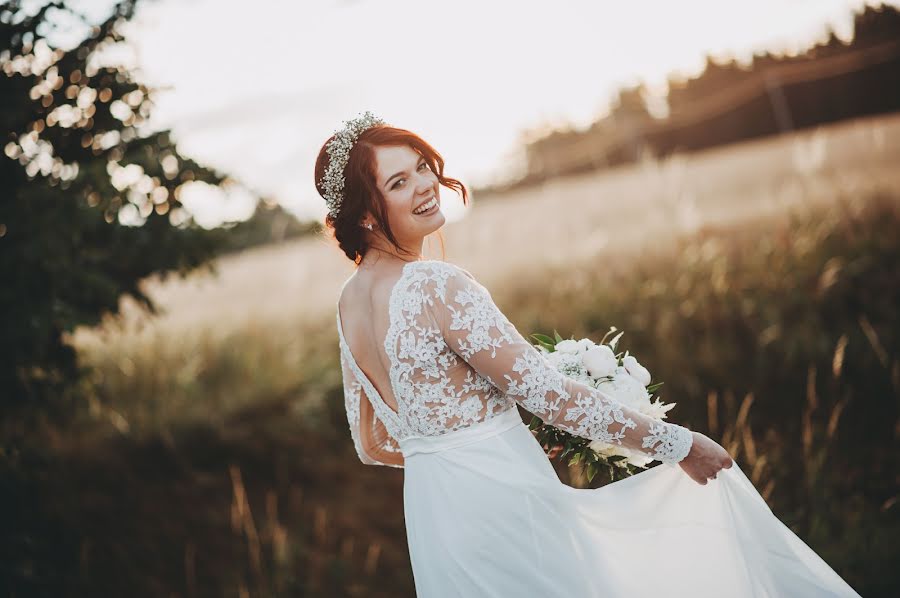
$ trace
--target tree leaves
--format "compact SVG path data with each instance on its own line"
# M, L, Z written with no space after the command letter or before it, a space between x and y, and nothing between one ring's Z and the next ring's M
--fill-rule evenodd
M0 346L0 382L2 407L61 408L67 391L81 375L74 351L62 339L79 325L96 325L105 314L117 315L121 296L130 296L152 313L155 308L138 283L152 273L185 273L209 262L224 246L223 231L206 231L195 226L188 215L176 226L171 216L182 207L177 198L179 185L198 180L217 185L224 177L180 154L165 131L143 134L138 126L148 118L152 103L152 92L121 67L95 65L94 51L123 39L119 27L134 14L135 0L119 1L107 19L94 27L82 41L69 50L52 47L45 36L62 10L81 18L62 3L48 3L36 10L15 0L0 6L0 63L5 68L0 80L0 120L7 134L0 164L0 187L4 189L0 210L4 234L0 238L0 326L5 334ZM141 175L140 190L124 188L112 176L119 169L133 165ZM119 222L121 209L142 217L142 226L127 226ZM129 107L124 120L110 114L112 104Z

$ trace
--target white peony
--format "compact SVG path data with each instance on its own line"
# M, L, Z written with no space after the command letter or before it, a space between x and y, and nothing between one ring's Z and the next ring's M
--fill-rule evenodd
M645 387L628 373L622 366L615 368L612 380L605 380L598 383L596 387L603 392L610 395L614 398L628 407L642 413L646 411L650 405L649 400L649 395Z
M619 455L625 456L626 459L615 462L615 466L623 467L626 462L632 465L640 467L645 467L654 460L646 454L634 451L617 444L611 444L600 441L592 441L587 446L604 457L609 457Z
M556 351L566 353L570 353L574 354L579 352L579 346L577 341L570 339L566 339L561 341L555 345Z
M616 369L617 365L617 361L615 355L611 349L606 345L601 344L590 349L581 356L582 362L592 377L597 378L612 375Z
M650 372L637 361L637 359L630 355L626 355L623 360L623 364L627 371L632 376L644 386L650 385L651 380Z
M578 343L580 352L584 353L596 346L594 342L587 338L584 338L576 342Z
M549 352L544 355L547 361L554 366L558 368L562 360L562 354L559 352Z
M650 372L640 364L636 358L626 353L619 367L613 347L622 333L618 334L609 345L595 343L589 339L565 339L555 344L554 351L538 345L539 350L556 370L568 378L595 388L619 402L625 407L659 421L666 419L666 414L675 404L666 404L657 399L651 403L652 395L646 390L651 380ZM642 451L628 449L618 444L610 444L600 441L588 442L588 447L602 457L623 456L616 464L617 468L629 464L644 469L654 460Z

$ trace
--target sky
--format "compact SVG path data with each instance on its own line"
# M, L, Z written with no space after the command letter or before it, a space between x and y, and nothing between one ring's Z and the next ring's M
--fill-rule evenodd
M392 125L412 130L432 144L445 158L445 173L472 186L515 177L522 169L521 142L557 127L585 128L604 115L618 88L644 82L662 98L668 75L694 76L700 72L707 56L749 62L754 52L798 52L826 36L829 25L845 41L852 35L852 14L865 6L866 0L702 0L622 2L591 0L456 0L442 3L402 0L315 1L146 0L126 30L139 79L157 89L151 125L172 129L182 153L235 177L250 191L273 198L301 219L322 219L327 210L313 183L313 165L323 143L347 120L369 109ZM255 204L254 195L236 187L227 194L200 184L182 194L182 200L203 226L249 217ZM463 217L465 210L454 192L443 190L444 210L449 222ZM102 13L104 0L83 0L71 4Z

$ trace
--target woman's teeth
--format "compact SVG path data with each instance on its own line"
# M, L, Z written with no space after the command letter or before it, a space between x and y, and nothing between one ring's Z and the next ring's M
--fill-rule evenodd
M422 206L418 210L413 212L415 215L420 215L431 212L433 208L437 207L437 201L436 197L431 200Z

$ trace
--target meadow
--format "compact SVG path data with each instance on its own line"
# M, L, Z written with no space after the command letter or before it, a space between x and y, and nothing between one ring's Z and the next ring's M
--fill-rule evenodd
M668 418L709 435L729 450L778 516L864 596L893 596L900 590L897 561L900 367L900 172L900 118L871 119L563 180L484 201L466 218L445 227L447 258L469 269L489 288L498 305L523 333L559 331L563 336L601 338L612 325L626 332L619 345L632 351L663 385L661 400L678 403ZM333 304L352 265L323 239L308 239L231 257L219 264L220 277L148 284L168 314L150 321L136 313L73 337L85 363L95 370L85 385L91 399L82 417L62 429L48 424L21 469L0 478L11 482L1 493L6 512L17 512L6 567L13 595L250 596L414 596L403 527L401 470L361 465L353 450L343 409ZM554 463L564 483L590 487L578 469Z

